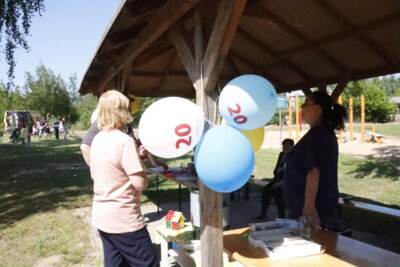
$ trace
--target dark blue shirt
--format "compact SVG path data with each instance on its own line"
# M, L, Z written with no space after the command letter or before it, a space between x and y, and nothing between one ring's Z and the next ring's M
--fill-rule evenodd
M338 176L337 172L338 164L338 143L333 129L323 126L315 126L308 131L286 156L286 166L284 176L283 192L287 206L295 215L294 217L301 216L305 198L305 190L307 173L315 167L319 168L320 172L319 185L316 200L316 207L321 218L328 216L332 213L332 209L336 209L339 195L338 188Z

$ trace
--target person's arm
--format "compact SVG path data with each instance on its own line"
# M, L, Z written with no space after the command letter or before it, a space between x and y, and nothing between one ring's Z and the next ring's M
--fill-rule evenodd
M143 191L147 188L148 184L148 180L144 172L143 171L129 175L128 176L132 184L137 191Z
M84 159L87 165L90 167L90 146L86 144L81 144L80 147L81 152Z
M160 162L156 159L154 155L148 152L147 151L146 155L149 160L150 160L151 164L155 167L162 167L164 171L168 170L168 165L165 164Z
M313 225L318 228L320 224L320 220L318 212L315 206L316 195L317 195L319 183L320 169L315 167L314 168L310 170L307 174L306 182L305 195L305 199L302 216L303 215L304 216L310 217Z

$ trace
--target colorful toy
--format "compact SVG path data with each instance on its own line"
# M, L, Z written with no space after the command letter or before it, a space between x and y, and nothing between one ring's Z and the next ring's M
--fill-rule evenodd
M166 227L167 229L178 230L184 227L184 221L185 219L182 213L183 212L179 212L171 210L167 212L166 219Z

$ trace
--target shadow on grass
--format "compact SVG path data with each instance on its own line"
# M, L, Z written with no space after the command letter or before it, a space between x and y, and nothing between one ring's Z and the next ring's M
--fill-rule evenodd
M59 144L57 140L41 140L40 142L34 143L33 147L27 148L22 146L8 145L1 146L0 161L0 228L4 228L9 226L16 222L39 212L46 212L51 211L60 207L67 208L74 208L89 205L92 194L92 184L89 173L89 169L86 167L80 154L78 143L70 141Z
M84 206L91 206L93 191L89 169L84 162L79 148L80 138L71 137L67 141L51 139L36 141L29 148L19 145L1 145L0 151L0 229L10 226L14 223L37 213L50 212L58 208L71 209ZM165 203L178 201L179 194L178 185L170 181L160 184L159 195L160 203ZM143 201L157 203L156 181L155 176L149 175L149 186L144 192ZM168 162L169 166L178 166L189 161L191 155L187 155ZM189 197L188 189L182 187L181 195L183 201L187 201Z
M355 175L354 176L355 178L360 179L367 177L378 178L382 177L389 178L394 181L398 181L400 178L400 148L396 147L388 147L384 148L376 148L376 150L381 150L380 152L382 156L378 157L368 156L361 160L358 160L356 163L352 162L347 165L352 165L356 164L356 168L348 173Z

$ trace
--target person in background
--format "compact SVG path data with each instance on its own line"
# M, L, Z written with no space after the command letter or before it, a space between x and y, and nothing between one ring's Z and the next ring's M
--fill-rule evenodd
M310 125L310 130L306 133L286 156L286 166L284 174L283 190L286 208L288 218L298 218L302 216L308 217L315 227L320 227L321 221L329 220L336 217L339 196L338 183L338 143L334 131L336 129L343 129L346 116L346 109L342 106L338 104L334 104L330 96L324 92L314 92L307 96L305 102L302 106L303 119Z
M58 141L59 139L59 132L60 120L59 122L58 118L56 118L53 123L53 127L55 136Z
M68 139L67 138L67 132L68 128L66 119L63 117L61 121L62 129L63 127L64 136L64 140Z
M159 266L158 257L149 235L141 212L140 201L142 192L149 184L134 140L124 133L124 126L132 120L128 109L129 101L127 97L115 90L106 91L99 99L98 108L98 119L97 124L100 131L94 138L90 150L90 168L91 176L94 182L94 194L92 212L92 223L98 229L103 244L104 262L105 267L118 266Z
M284 174L285 164L285 158L288 152L290 152L294 145L293 139L286 138L282 142L282 152L280 152L275 168L273 172L274 176L273 180L264 187L262 192L261 205L261 211L260 215L255 220L265 220L268 208L270 203L271 197L273 197L276 206L278 210L278 218L285 218L285 208L284 203L282 197L282 182Z
M42 118L39 122L39 137L41 137L43 135L47 136L47 130L48 124L44 117L42 117Z

